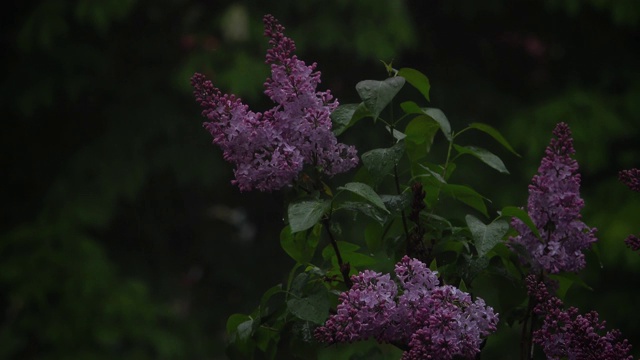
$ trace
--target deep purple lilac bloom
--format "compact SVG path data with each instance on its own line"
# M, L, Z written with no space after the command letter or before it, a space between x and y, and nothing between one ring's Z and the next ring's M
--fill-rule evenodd
M572 360L632 360L633 356L629 355L632 347L617 329L606 331L606 323L599 320L598 312L592 311L583 315L574 306L564 310L562 301L549 293L545 284L536 280L535 276L529 275L526 279L527 286L529 294L535 299L536 303L533 312L542 319L542 326L533 333L533 342L541 347L548 359L553 360L567 359Z
M353 287L340 295L336 314L331 316L324 325L316 329L315 335L318 340L329 343L348 342L373 338L380 342L390 342L407 349L403 355L403 360L424 359L451 359L455 357L472 358L479 352L482 339L495 331L498 320L497 314L479 298L473 302L470 295L450 285L440 285L436 275L422 262L405 256L395 267L397 282L392 280L389 274L382 274L367 270L352 277Z
M317 167L321 172L330 176L350 170L358 163L355 147L339 143L331 131L330 113L339 105L329 91L315 92L320 80L320 72L315 71L316 63L308 66L294 55L295 43L283 34L284 28L273 16L267 14L264 18L265 30L271 48L267 51L266 62L271 68L271 77L265 83L265 93L277 105L263 113L253 112L238 98L233 95L224 94L201 74L195 74L191 79L196 100L203 108L202 115L209 120L202 125L213 135L213 142L222 148L224 158L235 165L233 182L243 191L255 189L262 191L278 190L292 183L306 164Z
M619 172L619 180L633 191L640 192L640 169L636 168L627 170L623 170ZM627 246L634 251L640 251L640 240L636 235L631 234L623 241Z
M539 239L520 219L514 218L510 224L521 234L508 240L512 245L519 244L526 250L528 256L525 260L536 270L542 269L552 273L557 273L562 271L577 272L586 265L582 250L587 248L597 240L595 236L596 229L587 227L581 220L580 210L585 205L579 194L580 186L580 178L577 161L570 157L575 153L570 130L567 124L559 123L553 132L556 138L552 139L539 168L530 185L527 211L541 235Z
M635 169L623 170L619 172L619 180L633 191L640 192L640 169L634 168Z
M624 242L631 250L636 251L640 251L640 240L637 236L633 235L629 235L624 241Z

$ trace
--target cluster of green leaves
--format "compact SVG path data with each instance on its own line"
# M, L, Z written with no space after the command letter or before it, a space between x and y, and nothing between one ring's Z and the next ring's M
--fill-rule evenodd
M484 123L473 123L456 132L441 109L423 107L412 101L400 102L401 116L394 118L394 100L407 82L428 102L431 83L425 75L414 69L404 68L397 70L386 64L390 77L384 80L364 80L355 85L362 102L341 105L332 113L333 131L338 136L367 118L371 121L363 126L368 130L380 129L386 133L390 146L372 149L361 155L362 165L352 181L333 189L321 179L304 175L289 198L287 217L288 223L280 234L280 246L295 262L287 284L275 286L266 292L253 314L235 314L228 319L227 328L230 339L229 355L250 359L258 350L271 358L282 358L282 351L318 352L318 344L313 341L312 332L314 327L323 324L337 301L337 295L349 287L349 276L368 268L388 272L397 260L417 246L425 249L417 257L439 273L444 282L456 285L465 290L472 290L476 278L484 273L499 276L513 283L521 282L523 275L516 262L515 255L503 242L511 234L508 219L516 216L538 232L525 210L508 205L492 215L487 205L491 201L455 176L459 158L470 157L478 160L499 173L509 174L503 161L489 150L473 145L458 144L459 136L468 131L476 131L490 137L514 155L520 156L498 130ZM446 218L437 212L444 206L460 205L462 217ZM509 300L510 309L498 309L519 314L526 298L522 292L516 300ZM432 152L438 132L442 134L443 145L442 159ZM417 245L408 243L411 233L421 229L424 235ZM408 222L409 212L419 212L419 221ZM425 193L424 201L412 188L416 183Z

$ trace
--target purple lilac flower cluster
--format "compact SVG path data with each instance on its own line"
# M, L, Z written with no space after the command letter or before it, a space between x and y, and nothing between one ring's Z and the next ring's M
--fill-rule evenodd
M497 314L479 298L473 302L470 295L450 285L440 285L437 276L423 262L405 256L395 267L395 272L398 282L394 282L388 274L382 274L368 270L352 277L353 287L340 295L336 314L331 316L324 325L316 329L315 335L318 340L329 343L348 342L373 338L380 342L394 343L406 349L402 360L427 359L451 359L455 357L474 358L479 351L483 338L495 331L498 320Z
M640 169L634 168L633 169L623 170L619 172L619 180L633 191L640 192Z
M637 236L633 235L629 235L624 241L624 242L631 250L636 251L640 251L640 240Z
M619 172L619 180L633 191L640 192L640 169L634 168L633 169L623 170ZM636 251L640 251L640 240L636 235L631 234L623 241L631 250Z
M255 189L263 191L277 190L291 184L306 164L314 165L322 172L330 176L347 171L358 164L355 147L339 143L331 131L330 113L339 105L329 91L315 92L320 80L320 72L315 71L316 63L308 66L294 55L295 43L283 34L284 28L273 16L267 14L264 18L265 36L270 38L269 43L271 47L266 53L266 63L271 66L271 77L265 83L265 93L276 103L275 107L262 113L253 112L234 95L224 94L201 74L196 73L191 80L196 100L203 108L202 115L209 120L203 125L213 135L213 142L222 148L224 158L235 165L233 182L243 191Z
M577 272L585 266L584 256L582 250L587 248L597 240L595 236L596 229L587 227L581 220L580 210L585 205L579 194L580 186L580 176L577 172L578 168L578 162L570 157L575 153L570 130L567 124L559 123L553 132L556 138L551 140L540 166L529 187L529 195L527 209L529 215L540 233L540 239L519 219L513 218L511 225L521 234L508 240L513 244L519 244L527 251L529 258L525 260L529 262L535 270L543 269L551 273L557 273L561 271Z
M633 356L629 355L632 347L626 339L622 339L620 331L616 329L606 332L605 322L599 320L599 315L595 310L581 316L577 308L573 307L564 310L562 301L556 297L550 295L545 284L536 280L535 276L529 275L526 279L527 286L529 294L535 299L534 313L543 319L542 327L533 333L533 342L540 346L549 360L569 359L592 360L632 360Z

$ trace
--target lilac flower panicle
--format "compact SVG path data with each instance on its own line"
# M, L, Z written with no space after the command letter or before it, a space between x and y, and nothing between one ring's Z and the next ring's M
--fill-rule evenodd
M207 120L203 126L213 135L213 142L222 148L224 158L235 165L233 183L243 191L255 189L262 191L278 190L291 184L306 164L315 166L324 173L330 176L347 171L358 164L355 147L339 143L331 131L332 126L330 114L339 105L329 91L315 92L320 80L320 72L315 71L316 63L308 66L294 55L295 43L283 34L284 28L273 16L267 14L264 18L265 30L271 48L267 51L266 62L271 68L271 76L265 83L265 93L277 105L263 113L252 112L241 100L233 95L224 94L201 74L195 74L191 80L196 100L203 109L202 114Z
M532 178L532 183L529 187L529 195L527 211L540 233L540 239L519 219L513 218L511 225L521 234L508 240L513 244L520 244L530 255L529 261L534 269L543 269L551 273L557 273L563 271L576 272L585 267L585 260L582 250L588 248L597 240L595 236L596 228L590 228L582 222L580 212L585 203L579 195L580 185L580 176L578 172L578 162L571 157L575 152L570 130L567 124L559 123L553 132L556 138L552 139L546 150L537 174Z
M403 360L424 359L453 359L456 355L471 359L479 352L482 339L495 331L498 320L497 314L479 298L473 301L470 295L450 285L440 285L436 275L422 262L405 256L395 267L397 283L391 280L390 275L366 271L354 276L352 288L340 295L336 314L331 316L324 325L316 329L315 335L318 340L329 343L348 342L373 338L380 342L389 342L400 344L408 349L403 355Z
M636 168L627 170L623 170L619 172L619 180L633 191L640 192L640 169Z
M637 236L633 235L629 235L624 241L627 247L634 251L640 252L640 240Z
M640 192L640 169L636 168L632 168L634 169L623 170L619 172L619 180L633 191ZM640 252L640 240L636 235L630 234L624 241L627 247L634 251Z
M576 360L633 360L633 356L629 355L632 347L617 329L606 331L605 321L600 321L598 312L592 311L583 315L574 307L563 309L564 304L557 297L550 295L545 284L536 280L535 276L529 275L526 280L528 292L535 299L536 304L533 310L535 314L541 318L543 322L541 327L533 333L533 342L541 347L548 359L555 360L565 359Z
M383 339L382 335L390 317L396 306L394 299L397 295L397 286L391 279L389 274L382 274L367 270L352 277L353 286L350 290L342 293L339 297L339 303L336 314L331 316L326 322L324 326L317 329L315 335L318 340L329 343L348 342L370 338Z

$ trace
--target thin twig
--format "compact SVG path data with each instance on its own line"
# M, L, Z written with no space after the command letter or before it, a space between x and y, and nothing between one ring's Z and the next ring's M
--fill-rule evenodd
M322 221L324 227L329 237L332 246L335 252L339 267L344 280L345 285L349 289L353 286L352 282L349 276L350 268L349 263L344 263L338 247L338 245L331 231L330 226L330 222L329 217L325 217Z

